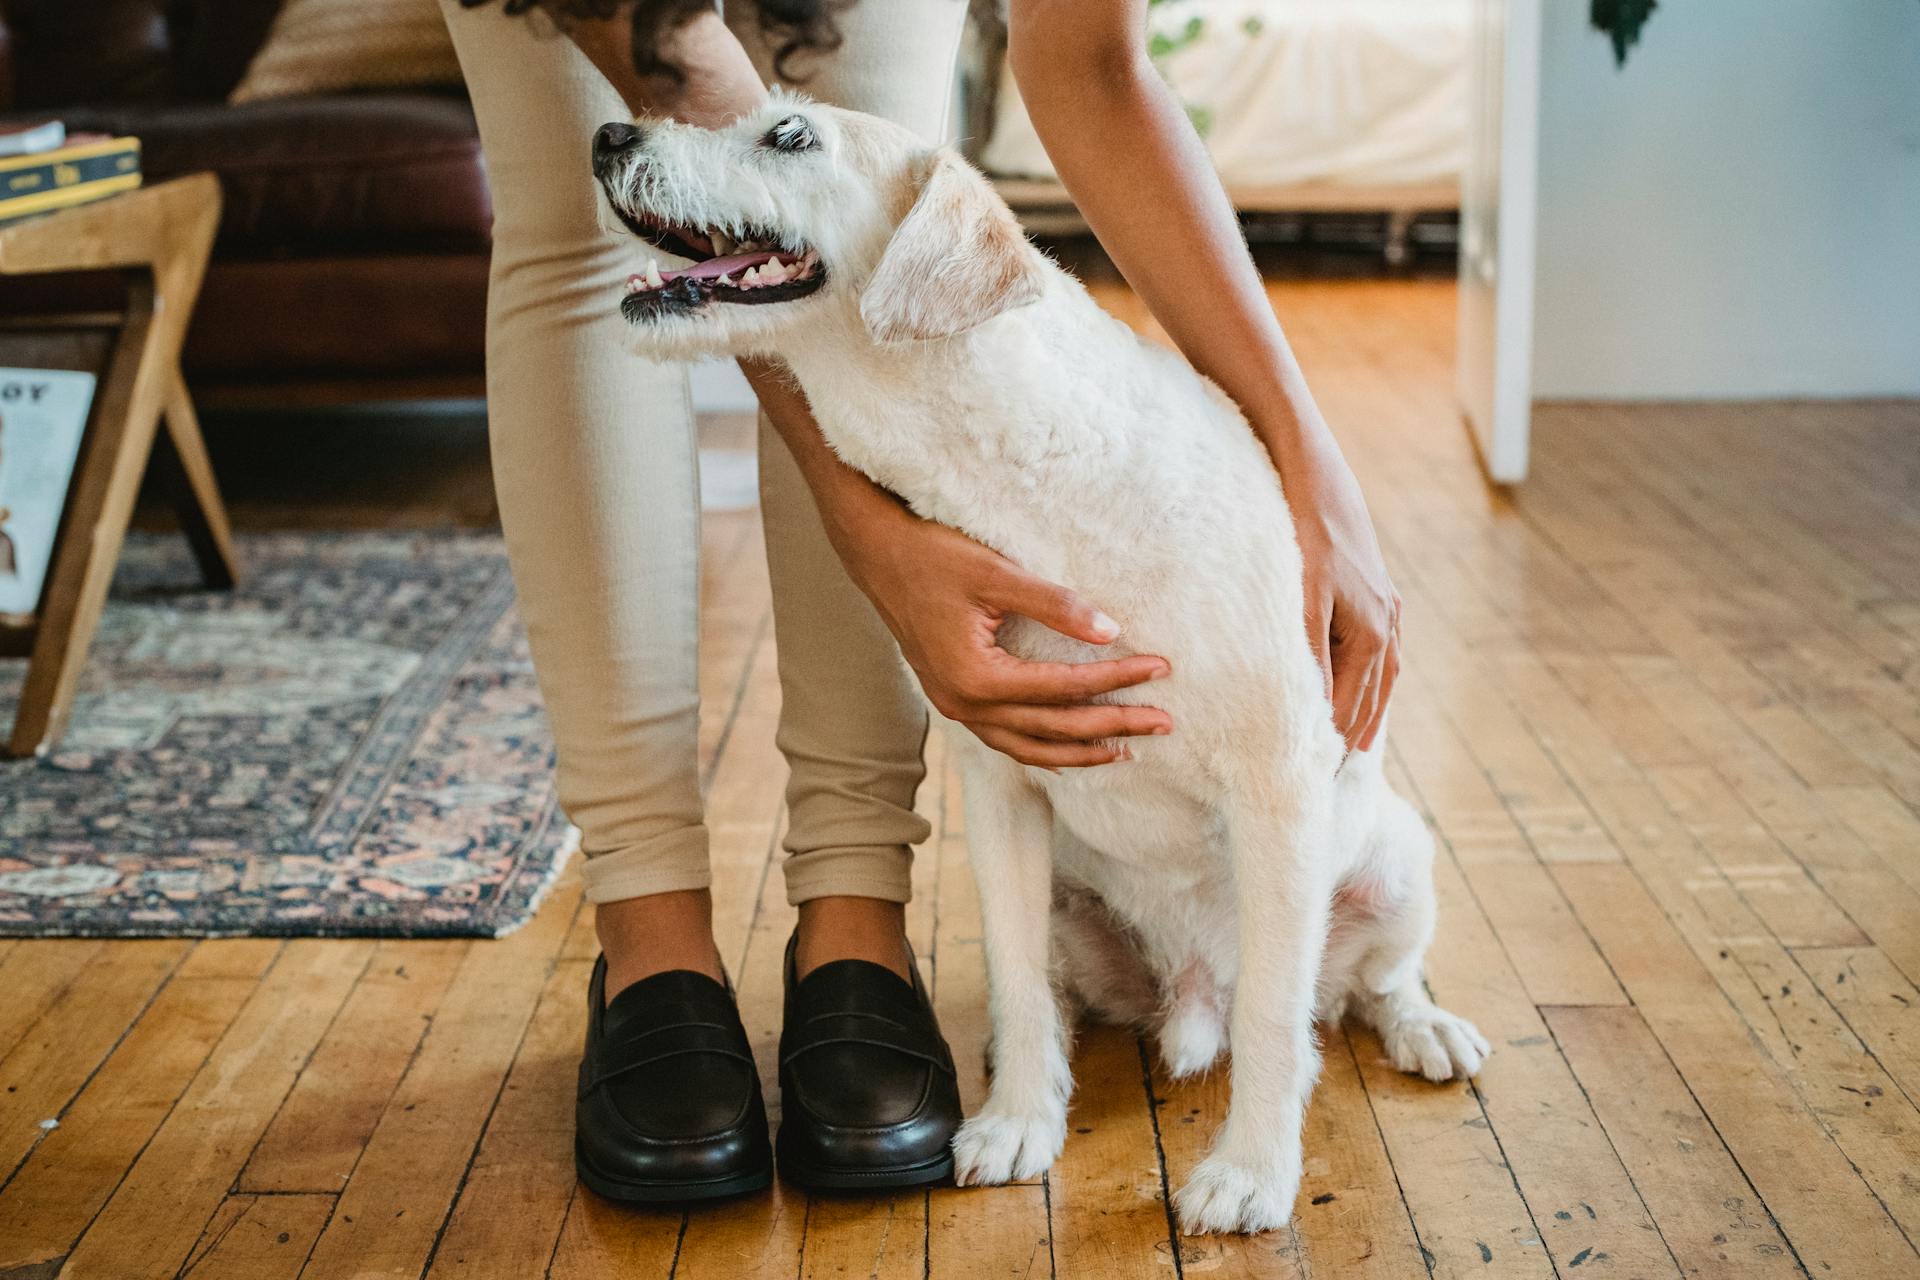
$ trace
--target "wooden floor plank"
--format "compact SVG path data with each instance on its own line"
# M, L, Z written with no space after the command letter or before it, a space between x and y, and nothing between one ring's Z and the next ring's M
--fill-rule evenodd
M1789 1082L1911 1242L1920 1236L1920 1113L1797 963L1785 953L1770 947L1743 959L1757 986L1762 988L1792 1053L1784 1064Z
M495 945L467 949L416 1055L387 1104L303 1273L307 1280L395 1278L416 1279L428 1261L435 1240L454 1201L579 902L579 885L563 886L527 926Z
M1046 1190L1037 1183L991 1188L934 1188L930 1194L929 1254L928 1275L947 1280L1050 1280L1054 1276L1051 1239L1047 1227Z
M1577 910L1595 934L1644 1018L1811 1274L1882 1275L1888 1266L1920 1266L1911 1246L1793 1090L1779 1067L1748 1037L1746 1026L1628 868L1591 865L1563 867L1556 872Z
M190 944L183 940L142 940L107 949L82 971L0 1063L0 1178L12 1173L50 1128L168 979Z
M1472 1274L1484 1247L1500 1265L1530 1275L1539 1246L1563 1272L1577 1256L1590 1266L1606 1254L1606 1271L1635 1276L1677 1275L1677 1269L1536 1008L1519 989L1486 923L1471 907L1455 867L1442 858L1434 870L1445 925L1427 959L1428 982L1439 1004L1475 1022L1494 1047L1473 1085L1497 1150L1489 1150L1470 1110L1450 1106L1442 1122L1432 1111L1389 1124L1386 1137L1400 1169L1399 1134L1429 1135L1426 1148L1410 1152L1402 1183L1423 1241L1458 1274ZM1368 1079L1383 1114L1391 1097L1377 1073ZM1507 1181L1526 1199L1524 1211L1513 1204Z
M803 1280L836 1280L843 1277L859 1277L868 1280L918 1280L926 1274L929 1237L927 1191L919 1190L872 1196L816 1196L811 1198L800 1274Z
M60 1127L45 1135L29 1160L0 1194L0 1273L65 1256L101 1208L254 991L257 982L247 978L175 977L157 996L62 1117Z
M1323 1072L1306 1118L1303 1147L1305 1176L1295 1211L1294 1229L1308 1264L1306 1274L1349 1276L1357 1280L1393 1280L1404 1273L1405 1263L1421 1255L1421 1245L1380 1130L1381 1121L1363 1084L1348 1033L1330 1027L1323 1032Z
M103 949L103 944L93 939L36 939L0 958L0 990L7 991L9 999L0 1005L0 1059L10 1053L20 1040Z
M1801 969L1912 1103L1920 1104L1920 992L1881 953L1871 948L1804 949L1793 954Z
M1583 1004L1625 1003L1625 996L1539 859L1538 855L1453 726L1417 680L1407 680L1397 699L1391 752L1404 765L1415 790L1411 794L1449 845L1482 910L1486 912L1527 994L1538 1003Z
M396 1086L418 1048L440 1000L471 944L463 940L383 943L241 1174L240 1192L317 1192L337 1194L344 1186Z
M553 1256L576 1189L573 1106L587 1015L583 994L588 986L592 962L574 960L557 963L548 979L426 1275L429 1280L511 1280L542 1275Z
M74 1250L61 1273L65 1280L160 1280L175 1275L228 1191L319 1039L370 959L372 943L305 938L288 944Z
M295 1280L334 1206L333 1195L258 1195L236 1194L223 1203L179 1280Z
M671 1275L687 1216L678 1210L637 1208L604 1201L582 1188L577 1188L567 1213L545 1280L633 1280Z
M1800 1276L1802 1272L1775 1223L1637 1012L1629 1008L1561 1008L1542 1010L1561 1050L1575 1071L1611 1141L1660 1226L1662 1237L1689 1277L1742 1280Z
M1155 1120L1149 1107L1139 1046L1131 1033L1113 1027L1088 1027L1083 1033L1073 1055L1074 1094L1065 1149L1048 1176L1056 1274L1062 1277L1099 1276L1120 1280L1165 1276L1172 1267L1176 1244L1171 1234L1154 1131ZM1196 1260L1210 1256L1203 1245L1195 1245Z

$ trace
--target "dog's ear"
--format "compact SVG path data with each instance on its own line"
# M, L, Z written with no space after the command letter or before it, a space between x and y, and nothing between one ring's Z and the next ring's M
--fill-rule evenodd
M1026 240L1016 219L979 173L954 154L943 149L928 156L912 207L891 237L859 301L862 320L871 337L882 343L949 337L968 330L1008 310L1038 300L1044 283L1037 251Z

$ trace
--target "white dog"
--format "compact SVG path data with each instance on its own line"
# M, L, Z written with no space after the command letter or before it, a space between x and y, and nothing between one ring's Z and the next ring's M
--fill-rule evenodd
M1430 837L1414 812L1384 781L1378 749L1346 759L1303 624L1302 562L1275 468L1237 407L1175 355L1140 340L1032 247L986 181L956 156L874 118L784 97L720 132L661 122L606 126L595 139L595 168L618 216L646 243L695 263L673 271L643 253L622 305L644 353L661 359L725 353L777 355L794 370L834 451L928 518L951 526L1096 602L1122 625L1117 643L1103 652L1018 618L1000 633L1007 648L1030 659L1078 661L1114 652L1165 655L1171 678L1113 697L1165 708L1174 733L1131 740L1132 762L1058 773L1019 765L958 730L968 841L983 910L993 1029L992 1094L954 1141L958 1181L991 1184L1041 1174L1063 1148L1071 1083L1062 988L1102 1016L1149 1026L1171 1074L1203 1072L1232 1041L1232 1106L1212 1149L1176 1197L1185 1231L1260 1231L1287 1223L1300 1181L1302 1115L1320 1066L1312 1024L1352 1008L1379 1032L1396 1066L1438 1080L1473 1074L1490 1048L1475 1028L1427 999L1420 970L1435 920Z

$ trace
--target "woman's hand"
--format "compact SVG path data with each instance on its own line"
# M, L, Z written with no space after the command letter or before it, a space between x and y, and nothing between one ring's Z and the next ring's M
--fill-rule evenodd
M851 520L828 518L829 531L852 576L874 603L936 709L970 729L983 743L1023 763L1057 769L1104 764L1129 758L1129 751L1113 739L1172 732L1171 717L1154 707L1091 703L1093 696L1159 679L1171 670L1165 659L1142 655L1077 664L1019 660L998 644L998 631L1011 615L1025 616L1069 637L1102 646L1118 637L1117 624L1072 592L1034 576L995 552L949 528L916 517L889 497L886 508L862 506Z
M1084 663L1042 663L1019 659L1000 646L997 633L1010 616L1020 615L1088 644L1105 645L1118 637L1118 625L1072 592L1036 577L990 549L945 526L915 517L897 498L836 458L823 439L802 392L780 366L745 358L740 363L770 420L793 454L814 496L829 537L850 575L876 607L937 710L968 727L982 742L1022 763L1056 769L1106 764L1129 756L1113 739L1172 732L1172 718L1158 708L1091 703L1095 696L1163 677L1171 668L1161 657L1142 655Z
M1369 750L1378 734L1400 667L1400 598L1392 584L1358 482L1330 437L1325 447L1308 450L1283 466L1283 480L1303 559L1306 627L1332 703L1335 723L1351 751Z

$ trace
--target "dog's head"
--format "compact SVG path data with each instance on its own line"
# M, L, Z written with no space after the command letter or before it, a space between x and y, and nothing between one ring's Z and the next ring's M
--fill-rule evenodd
M629 278L621 309L648 351L664 356L773 353L799 328L853 321L882 344L954 336L1040 296L1043 263L987 180L947 148L929 149L907 130L883 120L782 94L748 116L718 131L654 120L604 125L593 141L593 169L620 221L642 242L638 271ZM656 261L665 254L692 261L674 269Z

